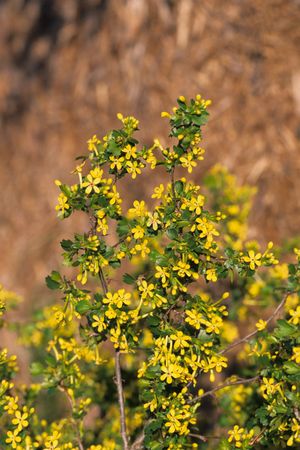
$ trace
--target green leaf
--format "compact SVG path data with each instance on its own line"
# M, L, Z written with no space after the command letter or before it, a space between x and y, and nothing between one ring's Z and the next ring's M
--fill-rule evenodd
M45 279L47 287L52 290L59 289L61 284L61 275L56 271L52 271L52 273L48 276Z
M178 236L178 231L174 228L169 228L166 233L167 233L167 236L172 240L177 238Z
M72 246L73 242L70 240L62 240L61 243L60 242L62 248L66 251L70 250Z
M289 361L285 363L283 367L288 374L293 375L300 374L300 366L296 363L292 361Z
M203 125L207 122L208 118L207 115L202 114L202 115L199 116L195 115L192 116L192 119L195 124L199 126Z
M119 236L122 237L123 237L129 233L129 227L128 222L127 220L123 218L124 219L120 220L117 226L117 231Z
M33 362L30 367L30 373L34 376L36 376L42 374L44 372L44 368L42 364L39 362Z
M160 428L162 424L162 419L158 419L151 421L147 426L146 424L145 430L145 434L152 433Z
M131 275L127 273L126 272L123 276L123 280L125 284L131 285L135 283L136 281L136 279Z
M183 190L183 186L184 186L182 181L180 180L179 180L175 182L174 185L175 190L176 194L180 195L181 193L182 195Z
M49 354L48 353L45 357L45 361L49 367L55 368L57 364L57 362L54 356Z
M224 252L225 254L228 258L232 258L234 256L235 252L232 248L228 247L227 247Z
M78 313L82 315L83 314L84 314L91 309L91 305L89 301L85 300L81 300L76 304L75 308Z
M289 323L286 320L280 319L277 322L277 326L274 331L274 335L279 338L287 337L292 335L297 331L297 327Z
M296 274L297 270L296 266L293 264L289 264L288 266L289 274L292 275Z

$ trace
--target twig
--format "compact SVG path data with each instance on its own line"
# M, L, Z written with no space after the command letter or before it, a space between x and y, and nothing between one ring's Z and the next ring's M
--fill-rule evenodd
M129 450L128 437L127 438L126 424L125 413L124 396L123 389L121 372L120 359L120 352L117 350L115 354L115 362L116 382L117 388L120 413L121 436L122 436L124 450Z
M171 182L172 192L175 202L176 202L175 184L174 177L175 168L173 167L171 170Z
M257 334L258 334L259 330L257 329L239 340L238 340L230 345L226 348L221 351L220 354L222 354L226 353L233 348L247 341ZM287 298L290 294L290 292L288 292L281 301L270 317L266 320L266 326L273 320L282 308L286 302Z
M255 443L259 442L262 436L266 429L266 427L262 429L262 431L249 442L249 445L253 446Z
M121 243L125 241L129 235L130 234L126 235L123 237L117 242L111 247L114 248L118 247Z
M115 355L115 367L116 383L118 396L118 400L120 413L120 417L121 435L123 442L123 450L129 450L129 446L127 433L126 428L125 408L124 401L124 396L122 380L121 368L120 361L120 354L119 350L116 350ZM99 276L103 292L106 295L108 292L108 287L101 267L99 271Z
M99 276L102 288L104 294L105 296L108 292L108 288L103 272L101 267L99 271Z
M241 379L223 384L216 387L204 393L200 396L192 399L190 403L195 403L205 397L212 395L217 391L221 390L227 387L235 385L246 384L257 381L260 377L261 376L256 376L251 378L245 379Z
M77 438L77 442L80 450L84 450L84 447L81 439L80 432L79 428L78 423L75 419L71 418L74 426ZM67 389L64 385L60 384L59 385L59 389L65 394L70 406L71 410L72 414L73 412L74 404L73 400L69 394Z
M200 440L204 442L207 442L208 439L204 436L196 434L190 433L189 432L189 436L192 437L193 437Z
M144 441L145 436L144 429L139 436L138 434L138 436L130 448L130 450L140 450L142 449L142 445Z

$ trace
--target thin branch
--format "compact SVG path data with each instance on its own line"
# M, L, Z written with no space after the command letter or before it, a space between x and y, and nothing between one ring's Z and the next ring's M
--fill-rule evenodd
M130 234L126 235L123 237L117 242L113 245L112 244L112 248L114 248L118 247L121 243L125 241L129 235Z
M73 418L71 418L75 429L77 440L78 445L80 450L84 450L84 447L81 439L78 421L77 421ZM65 394L68 401L71 409L71 413L73 413L74 406L74 402L72 398L69 394L67 388L63 385L61 384L57 387Z
M115 350L115 376L118 396L118 400L120 413L120 417L121 435L123 442L123 450L129 450L129 442L127 434L125 413L124 394L122 380L121 368L120 361L120 354L119 350ZM99 271L99 276L103 291L105 295L108 293L108 287L101 267Z
M120 412L120 416L121 434L123 442L123 446L124 450L129 450L129 446L126 428L125 407L124 400L124 396L122 380L121 372L120 357L120 352L117 350L115 354L115 362L116 382L118 394L118 399Z
M102 268L100 268L99 272L99 276L102 288L102 289L105 296L108 292L108 287L105 279L104 274L102 270Z
M220 354L222 354L226 353L237 346L243 343L248 341L257 334L260 333L258 329L250 333L249 334L233 343L226 348L221 351ZM281 301L270 317L266 320L266 326L276 317L279 312L283 307L287 299L287 298L290 294L290 292L288 292Z
M189 436L192 437L193 437L200 440L204 442L207 442L208 439L204 436L196 434L190 433L189 432Z
M130 449L131 450L140 450L142 449L142 445L144 441L145 436L144 429L139 436L138 434L138 436L131 446Z
M175 202L176 200L175 186L174 173L175 171L175 167L174 166L171 170L171 182L172 192Z
M233 386L235 385L246 384L251 383L257 381L260 377L261 376L256 376L251 378L245 379L241 379L223 384L216 387L204 393L200 396L192 399L190 403L195 403L200 400L208 396L213 396L214 393L227 387Z
M261 438L263 435L266 429L266 427L264 427L261 432L250 441L249 444L250 445L252 446L261 440Z

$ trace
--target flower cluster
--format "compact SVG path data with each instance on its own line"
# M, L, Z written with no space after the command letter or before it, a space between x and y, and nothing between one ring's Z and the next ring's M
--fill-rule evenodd
M60 242L68 276L54 270L46 279L49 288L61 292L62 302L37 310L31 324L12 324L26 348L32 351L33 359L30 370L35 382L25 386L14 380L18 371L17 359L4 348L0 353L0 447L21 450L136 450L142 448L154 450L176 450L185 448L236 449L249 450L258 444L269 450L279 447L295 448L300 445L300 329L300 250L294 249L294 259L287 255L291 244L279 249L270 242L264 247L257 242L247 240L247 221L254 189L248 186L238 186L236 179L224 168L215 165L205 177L203 187L178 174L178 168L191 172L203 158L202 127L207 122L209 102L199 95L189 101L181 96L171 113L162 113L169 121L172 146L168 147L155 139L152 146L140 146L135 136L138 129L138 119L117 114L122 126L99 139L95 134L88 142L88 154L79 158L80 163L74 168L75 184L69 185L55 181L60 191L56 208L59 217L64 220L79 210L87 216L88 229ZM122 198L119 180L127 176L132 183L147 167L152 170L162 166L168 178L154 187L150 200L136 199L129 206ZM17 300L12 293L0 290L0 327L9 326L4 317L5 311L15 306ZM44 394L50 400L43 410ZM67 412L58 412L57 407L62 404Z

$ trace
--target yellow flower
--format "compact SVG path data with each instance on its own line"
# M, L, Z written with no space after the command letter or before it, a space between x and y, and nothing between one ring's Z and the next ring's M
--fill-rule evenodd
M97 147L98 143L99 145L101 141L98 139L96 135L95 135L87 141L88 146L88 150L91 151L95 151L96 154L98 154Z
M291 359L296 361L297 364L300 364L300 347L294 347L293 350L294 355L293 355Z
M230 343L234 341L238 338L239 334L238 327L232 322L223 322L222 329L222 338L226 340L229 344Z
M118 204L122 203L122 201L115 185L112 188L112 192L109 192L107 195L108 198L110 198L110 205Z
M155 266L156 269L155 278L161 278L162 283L164 284L166 283L168 278L170 278L170 274L168 273L166 268L164 267L159 266Z
M264 320L260 319L256 324L256 329L257 327L258 331L261 331L265 329L267 325L267 322Z
M291 430L292 430L294 434L291 436L287 442L287 446L293 446L294 440L296 440L296 442L300 442L300 425L296 418L293 418L292 421L293 425L292 423Z
M137 150L135 146L131 146L129 143L128 145L126 145L124 149L121 150L125 153L125 158L128 159L136 159L137 157L136 150Z
M161 224L161 221L159 219L159 215L157 211L156 210L153 214L149 213L148 212L148 217L149 217L147 222L147 226L150 227L152 226L153 230L157 231L158 229L159 224Z
M193 159L193 155L189 153L186 157L181 157L180 160L181 164L182 162L182 167L187 168L189 173L192 173L193 167L196 167L197 165L197 164Z
M201 321L202 315L199 313L194 309L190 310L186 310L186 316L185 321L191 325L193 327L198 330L199 330L201 325Z
M277 392L281 392L281 388L280 383L276 383L274 378L271 378L263 377L263 383L260 388L263 398L268 399L268 397L273 395Z
M20 431L24 428L25 428L29 425L28 418L28 413L24 412L23 415L20 411L16 411L15 413L15 417L12 419L12 423L15 425L17 425L17 429Z
M148 241L146 238L145 240L138 244L136 244L134 248L136 252L140 252L140 253L143 259L144 258L150 253L150 248L148 246Z
M141 174L141 170L140 167L144 167L144 165L139 165L137 161L132 161L134 162L128 161L126 167L127 172L131 174L133 180L134 179L135 179L137 175L137 174Z
M145 233L145 230L139 225L137 225L137 226L131 229L132 234L135 239L143 238Z
M217 315L213 315L210 321L203 320L202 323L204 323L206 327L206 332L208 333L212 333L220 334L220 330L223 324L223 322L222 318Z
M58 199L58 205L54 208L58 211L62 211L61 212L63 215L65 211L70 208L70 206L67 202L68 198L62 193L60 193Z
M182 427L181 423L179 419L182 419L183 416L179 413L174 410L176 409L171 409L167 415L168 423L167 421L165 425L169 428L168 432L172 434L172 433L179 432L181 431L181 427Z
M239 448L240 447L242 446L241 439L242 441L242 436L244 432L244 428L241 428L237 425L235 425L233 429L228 431L229 436L228 441L229 442L235 441L235 446Z
M163 118L167 117L165 118L171 118L171 115L167 112L161 112L161 117Z
M46 441L45 444L46 449L51 449L51 450L55 449L58 450L58 446L59 440L61 436L61 433L57 431L54 431L52 435L53 436L49 436Z
M21 442L21 437L18 435L19 431L20 430L16 429L12 432L13 431L8 431L7 433L7 437L5 441L6 443L10 444L13 449L15 449L17 448L17 444Z
M117 317L117 314L115 310L110 307L109 307L107 311L106 310L105 314L109 319L113 319Z
M154 292L152 291L156 288L155 287L152 283L148 284L146 280L143 280L139 286L138 288L141 293L141 297L142 299L146 299L148 297L152 298L154 296Z
M214 269L210 268L212 269L207 269L205 275L207 280L209 281L216 282L217 280L217 278L216 269Z
M249 266L251 270L255 270L256 266L258 267L261 266L261 257L262 257L261 253L257 253L255 256L255 252L252 250L251 249L248 253L248 256L245 256L241 259L247 263L249 263Z
M130 305L131 294L130 293L125 291L125 289L121 289L119 290L118 290L114 297L114 302L118 308L122 308L123 304L126 305Z
M290 322L291 322L297 326L300 321L300 306L296 306L298 307L294 310L293 309L289 310L289 313L291 317Z
M99 193L100 192L100 188L98 186L100 182L101 184L101 179L100 177L94 178L93 177L91 173L87 175L86 180L82 185L84 187L86 187L85 192L86 194L90 194L93 190L95 193Z
M92 317L94 321L93 323L92 321L92 327L97 328L97 331L100 333L107 328L106 327L105 321L103 316L100 317L96 315L93 315Z
M5 409L8 413L9 414L14 414L15 412L18 408L18 403L17 405L18 399L17 395L16 397L5 396L5 401L6 399L7 403L4 407L4 411Z
M191 337L186 335L181 331L177 331L177 333L170 336L171 339L174 340L174 348L175 350L179 349L183 349L190 346L188 342L191 341Z
M110 167L112 169L116 168L117 170L121 170L123 166L124 161L124 157L119 157L111 156L110 159L111 162Z
M173 269L174 271L178 271L178 275L179 277L183 277L188 276L189 278L192 274L192 272L190 269L190 265L182 261L180 261L179 260L178 265L174 266Z
M196 196L198 197L193 197L189 200L184 200L184 202L182 205L182 209L184 209L188 208L191 212L195 211L196 215L200 215L202 210L202 206L204 205L204 196L200 195Z
M161 198L164 191L164 186L165 185L161 184L159 186L154 188L154 193L152 194L152 198L156 198L159 199Z
M141 201L135 200L133 203L133 208L130 208L128 211L128 216L131 218L139 217L143 217L146 213L147 209L145 203L145 201Z
M173 380L174 379L179 378L181 374L182 370L180 366L170 363L161 367L161 369L163 373L160 377L161 381L167 380L165 381L169 384L171 384Z

